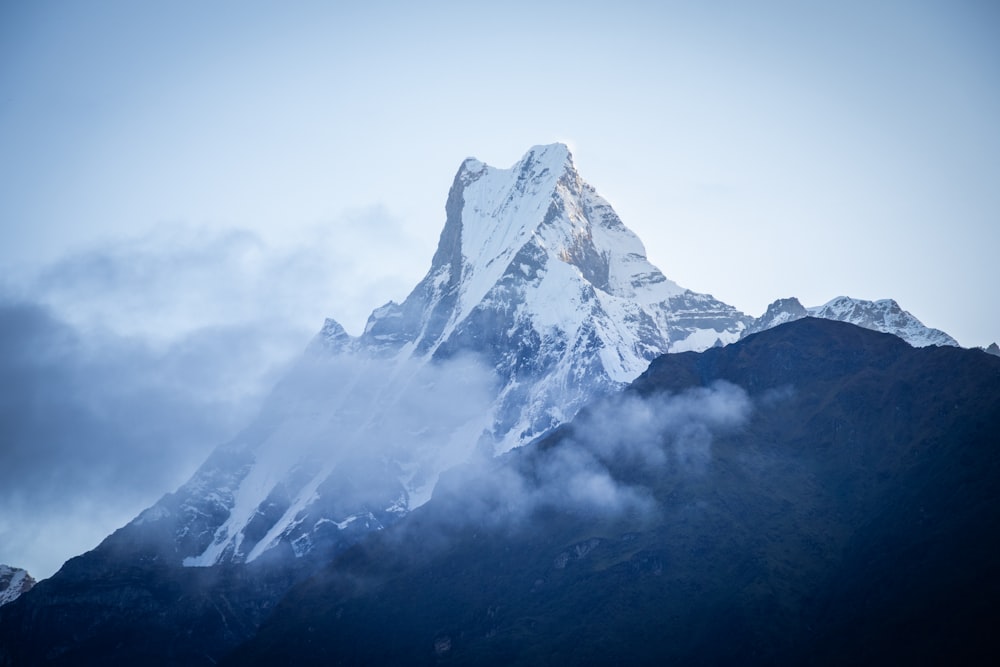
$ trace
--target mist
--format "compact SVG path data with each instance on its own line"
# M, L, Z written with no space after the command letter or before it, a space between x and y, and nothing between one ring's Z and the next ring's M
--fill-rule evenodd
M279 480L307 461L315 484L325 483L327 475L340 468L339 477L349 470L351 487L361 492L401 481L407 490L406 506L413 508L427 501L440 472L475 459L480 449L476 446L490 426L490 408L495 400L497 379L491 368L475 355L460 355L441 361L416 358L382 358L354 350L333 354L317 343L290 369L268 401L259 420L271 434L255 449L255 476ZM353 500L347 488L335 488L332 493L339 505L350 505ZM299 493L304 499L313 496L308 484ZM244 481L243 487L254 488L253 481Z
M330 413L315 434L285 434L285 446L332 448L346 456L368 451L371 461L381 455L405 462L398 475L409 487L411 508L428 500L440 472L456 466L482 468L487 455L475 447L491 418L488 408L494 389L492 372L471 356L443 364L383 366L384 361L325 356L301 358L327 315L358 332L368 311L389 299L402 299L409 285L370 268L392 264L374 259L406 254L407 235L393 235L397 223L376 209L317 231L308 242L277 243L245 230L207 231L194 226L164 226L74 253L33 271L2 275L0 298L0 561L28 569L37 579L51 575L66 559L95 547L102 539L188 479L214 448L233 439L255 417L281 377L302 409ZM500 501L508 515L527 516L539 507L569 504L601 512L646 511L652 506L647 488L616 478L611 466L630 461L649 469L670 464L695 474L710 462L712 436L741 414L739 393L717 387L707 393L646 400L621 396L585 412L572 432L573 443L545 453L532 479L501 471L470 496L470 509L482 504L482 520ZM387 241L376 250L359 239L374 228L384 230ZM351 395L337 409L331 394L349 390ZM395 404L391 414L377 406Z
M743 388L722 381L674 395L663 393L642 397L628 391L598 400L582 411L574 420L547 438L495 460L479 459L444 476L439 490L444 501L458 503L456 518L459 522L501 529L530 529L532 517L539 511L573 512L597 518L614 518L624 516L650 516L660 510L652 489L655 481L666 470L686 476L702 476L712 464L712 443L717 436L742 428L752 413L752 402Z
M165 225L81 249L40 267L8 267L0 277L0 562L26 568L38 579L51 575L66 559L90 549L163 495L181 485L216 446L229 440L252 419L279 378L285 375L330 315L357 332L371 308L406 295L407 277L391 276L373 258L399 256L410 249L397 221L379 209L360 211L280 242L237 228L221 230L181 224ZM373 230L385 232L378 248L360 238Z
M255 358L260 351L252 332L238 328L204 331L157 350L133 338L124 338L107 332L84 334L41 304L8 301L0 303L0 535L0 560L28 568L37 577L49 576L67 558L88 549L190 473L213 444L229 437L246 412L245 402L254 395L252 389L235 389L226 382L241 377L240 365Z

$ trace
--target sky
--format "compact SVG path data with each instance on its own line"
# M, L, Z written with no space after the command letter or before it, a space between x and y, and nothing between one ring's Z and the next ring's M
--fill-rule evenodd
M0 560L46 577L185 480L209 452L243 425L293 358L330 316L358 334L372 308L404 297L427 270L442 226L448 187L466 156L508 168L533 145L561 141L570 146L578 169L644 242L650 259L672 280L757 316L776 298L796 296L808 307L842 296L895 299L924 323L947 331L966 347L1000 340L1000 313L994 297L1000 276L1000 7L990 1L780 2L367 2L94 2L0 4Z

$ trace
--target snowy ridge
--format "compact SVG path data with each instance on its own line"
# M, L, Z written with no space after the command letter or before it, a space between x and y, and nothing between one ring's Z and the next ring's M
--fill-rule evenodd
M513 167L500 170L470 157L461 164L447 198L445 225L428 273L403 303L389 303L373 311L361 336L351 338L335 320L328 320L296 370L275 391L259 419L235 441L217 451L185 486L136 519L134 528L155 531L158 524L173 532L177 555L189 566L334 552L368 532L381 529L428 499L440 472L479 451L494 454L524 444L563 423L596 396L617 390L642 373L652 359L668 351L699 350L736 341L751 320L727 304L678 286L647 261L643 244L621 221L608 203L580 178L566 145L533 146Z
M840 296L820 306L804 308L796 298L780 299L771 304L765 313L748 327L744 336L777 326L783 323L808 316L847 322L869 329L896 335L914 347L939 346L958 346L957 341L943 331L927 327L909 312L902 309L897 302L891 299L871 301Z
M958 346L958 341L942 331L924 326L916 317L901 308L896 301L889 299L869 301L840 296L820 306L807 309L811 316L850 322L862 327L896 335L908 342L912 347L941 346Z

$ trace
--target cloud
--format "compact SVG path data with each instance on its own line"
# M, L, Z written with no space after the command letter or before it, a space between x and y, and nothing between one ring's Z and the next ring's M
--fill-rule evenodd
M219 229L185 224L161 224L143 234L105 242L52 263L26 279L22 292L54 308L65 319L85 329L104 328L157 343L168 342L207 326L266 325L274 335L317 331L326 316L332 316L357 334L372 309L391 299L402 299L426 268L429 257L413 258L414 245L400 222L380 208L349 212L337 220L272 239L242 228Z
M542 510L570 511L605 517L656 512L656 502L649 481L667 466L686 475L701 475L711 463L711 446L715 435L732 431L744 424L752 412L752 403L744 390L726 382L717 382L709 387L697 388L678 394L655 394L644 398L628 392L602 399L584 410L553 442L542 441L526 451L516 451L498 460L478 460L445 476L439 491L444 502L457 503L455 517L458 521L511 529L525 524L535 512Z
M107 334L86 337L36 303L0 302L0 517L0 559L33 568L38 576L47 576L66 558L94 546L107 533L182 479L214 444L229 436L244 412L220 382L197 385L190 379L197 374L210 375L212 367L220 370L219 377L247 349L245 344L226 344L230 354L207 366L211 348L236 341L244 332L219 331L216 337L204 334L165 351L156 351L134 340ZM39 543L38 535L55 536L52 543Z
M269 460L284 468L303 460L314 460L322 468L339 464L355 471L352 485L378 487L386 470L384 465L369 466L374 462L389 462L409 485L410 508L426 502L440 472L467 461L476 451L476 445L490 425L490 408L497 395L497 378L491 367L474 355L458 355L442 361L374 356L358 350L334 355L316 345L293 366L269 400L262 421L275 433L256 449L258 465ZM364 469L374 470L379 479L364 480Z
M466 461L488 417L493 377L474 358L456 359L444 365L399 365L390 373L373 360L343 358L295 364L325 316L361 309L356 298L344 309L338 296L357 292L377 305L384 286L375 265L400 255L405 235L374 250L361 240L375 228L391 236L398 223L374 210L316 232L311 242L274 243L247 231L208 232L194 227L166 227L62 258L0 294L0 559L47 577L67 558L92 547L161 496L183 483L214 447L232 438L254 415L279 378L285 377L296 410L323 410L348 376L353 379L343 409L369 415L349 433L334 431L346 450L401 460L414 488L411 505L424 501L441 471ZM581 415L566 443L539 453L532 474L500 466L488 480L474 473L492 462L479 461L460 474L480 485L466 495L465 513L490 522L495 517L525 517L540 508L568 506L612 514L651 509L650 489L621 475L623 465L649 469L670 465L694 474L710 463L712 435L745 419L747 398L734 387L716 386L682 395L642 399L629 395L611 398Z
M49 576L67 558L91 548L162 495L181 485L214 447L228 440L255 415L262 401L330 314L359 329L371 308L406 294L403 279L394 277L410 248L398 222L377 208L358 212L279 242L242 229L212 230L189 225L162 225L146 233L103 243L26 273L0 276L0 561L27 568L37 577ZM384 232L377 248L361 239L374 229Z

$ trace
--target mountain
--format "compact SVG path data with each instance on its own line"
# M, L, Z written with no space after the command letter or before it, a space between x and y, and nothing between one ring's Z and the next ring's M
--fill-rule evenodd
M807 317L809 313L796 298L792 297L777 300L770 304L763 315L753 320L743 333L743 337L769 329L784 323Z
M328 320L299 362L276 387L256 419L232 441L217 448L186 484L164 497L89 553L72 560L17 606L0 615L0 638L22 647L42 646L69 662L126 663L152 659L182 664L210 661L249 635L287 587L367 535L390 527L428 500L441 472L472 457L497 455L551 432L595 398L618 392L664 352L704 349L737 341L750 319L732 307L670 281L646 259L643 245L592 187L582 180L565 145L535 146L510 169L497 169L471 158L461 163L447 198L444 227L428 273L402 303L389 303L373 311L361 336L351 337L335 320Z
M213 456L184 487L143 514L135 523L163 525L177 537L175 555L189 565L252 561L261 557L302 557L312 551L331 554L370 530L380 530L428 498L440 472L480 449L492 455L522 445L563 423L594 397L617 391L640 374L652 359L668 351L697 350L737 340L750 318L711 297L680 288L647 261L642 243L623 224L607 202L582 180L565 145L535 146L511 169L497 169L470 158L461 164L445 204L446 220L429 272L402 303L391 302L373 311L361 336L351 338L337 322L328 319L299 370L280 385L256 424ZM443 385L442 376L479 378L446 405L424 406L424 387ZM387 430L372 444L374 424L395 426L403 417L406 428Z
M952 346L913 348L898 338L840 322L808 317L766 330L727 347L661 357L622 395L600 401L546 438L477 469L445 476L431 500L384 534L370 536L289 593L253 639L224 661L230 665L442 664L513 665L562 664L995 664L1000 655L995 639L995 601L1000 593L1000 449L1000 359Z
M428 273L405 300L375 309L360 336L350 336L336 321L328 319L303 356L274 389L255 420L234 439L216 449L190 479L87 553L68 561L58 573L0 611L0 664L211 664L252 635L286 592L355 544L391 530L429 502L443 472L465 462L512 456L524 445L556 433L588 403L617 394L665 352L685 355L735 343L755 321L717 299L679 287L648 262L642 244L593 188L582 180L565 145L535 146L510 169L497 169L470 158L459 167L445 205L445 224ZM580 469L579 484L561 489L565 497L615 495L607 479ZM629 432L643 422L641 409L634 420L624 414L611 430ZM687 466L699 467L702 452L696 446L682 456Z
M35 580L23 569L0 564L0 606L10 603L17 599L18 597L27 592L34 586Z
M924 347L934 345L958 346L957 341L943 331L927 327L909 312L904 310L892 299L870 301L840 296L821 306L806 308L795 298L780 299L769 305L765 314L750 323L743 333L744 337L782 323L808 316L847 322L872 330L896 335L915 347Z
M989 354L996 356L1000 356L1000 347L995 342L990 344L985 350Z

